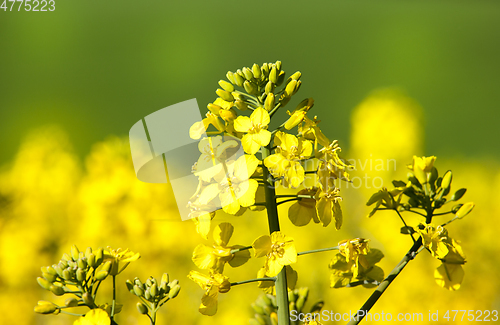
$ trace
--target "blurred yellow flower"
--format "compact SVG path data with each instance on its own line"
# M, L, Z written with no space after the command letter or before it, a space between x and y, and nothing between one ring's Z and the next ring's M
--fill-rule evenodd
M275 136L274 142L277 147L276 153L269 156L264 159L264 164L269 170L272 175L277 178L283 177L284 186L288 187L289 185L294 188L298 187L304 180L305 172L300 161L310 157L312 153L312 146L311 142L302 138L298 138L293 135L278 131Z
M369 267L368 261L366 260L366 256L370 250L368 246L368 240L361 238L356 238L349 240L344 240L338 243L339 253L345 257L348 264L354 263L355 265L353 276L356 277L359 269L359 264L365 268Z
M295 289L298 278L298 273L291 266L287 265L285 267L287 282L287 287L289 291ZM276 289L274 281L258 281L258 287L262 289L265 293L269 294L276 295ZM259 269L257 274L257 278L267 278L265 266Z
M251 117L240 116L234 120L234 129L238 132L242 132L247 133L243 136L242 141L243 149L249 154L253 154L257 153L261 146L265 146L269 144L271 137L271 133L267 129L270 119L269 113L261 107L257 107L250 116Z
M423 244L426 248L428 248L433 256L439 259L443 259L447 255L449 251L448 246L446 242L448 239L448 233L446 229L440 226L436 227L430 224L420 225L414 229L422 236Z
M110 261L112 264L109 274L114 276L122 272L129 264L129 263L137 260L140 258L140 254L129 251L129 249L122 250L121 247L115 250L108 246L107 250L105 250L104 261Z
M435 156L425 157L421 157L413 156L413 163L410 168L414 172L415 176L421 184L424 184L428 182L428 176L432 169L434 165L436 158Z
M227 276L220 274L214 274L206 275L196 271L190 271L188 278L198 284L205 292L202 298L201 304L199 308L200 313L205 315L212 316L217 312L217 301L218 293L226 293L230 290L231 286Z
M296 262L297 258L297 254L293 238L287 236L277 230L270 235L264 235L258 238L253 242L252 246L254 249L254 254L257 258L265 256L267 257L265 264L266 275L272 277L277 276L285 265L289 265Z
M299 198L299 200L289 207L288 214L289 219L294 225L299 227L307 225L312 219L315 223L319 223L320 221L317 214L316 207L316 198ZM298 191L297 195L309 195L312 197L314 197L318 191L318 188L310 188Z
M334 141L320 150L316 156L319 160L323 162L320 166L320 170L327 170L330 174L330 175L336 179L340 179L344 180L349 181L349 175L347 172L347 170L350 166L341 159L338 154L341 150L337 140Z
M216 128L219 133L224 132L225 128L224 123L220 120L218 116L210 112L206 112L206 118L199 122L194 123L191 127L189 131L189 134L192 139L199 139L206 131L210 125L212 125Z
M86 314L87 315L81 317L74 322L73 325L110 325L111 321L108 315L105 310L99 309L94 309L90 311Z
M464 271L461 264L457 264L447 263L443 263L434 271L434 276L437 284L442 287L451 291L454 291L459 289L463 280L464 276Z
M303 122L298 126L298 131L301 136L308 140L314 141L315 146L314 147L316 151L317 143L325 147L330 143L330 140L322 133L320 129L317 125L320 121L316 119L316 117L312 120L305 116L304 115Z

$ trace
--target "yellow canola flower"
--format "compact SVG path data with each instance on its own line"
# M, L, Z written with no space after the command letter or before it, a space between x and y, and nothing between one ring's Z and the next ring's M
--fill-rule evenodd
M203 205L209 204L212 200L218 196L222 207L225 212L231 214L236 214L240 209L240 207L249 207L255 203L255 197L258 186L258 182L254 179L249 178L255 171L258 165L259 161L254 155L245 155L240 157L235 161L228 161L225 165L224 171L214 176L215 183L210 183L202 189L199 197L198 202Z
M248 250L241 251L236 253L231 253L232 249L244 247L240 245L234 246L228 246L228 243L233 233L234 228L231 224L226 222L218 225L214 230L213 235L215 243L212 247L200 244L196 247L193 253L192 260L197 267L201 269L208 269L213 272L222 274L225 264L228 263L232 266L235 267L242 265L250 258L250 254Z
M436 227L430 224L426 224L415 228L415 229L421 236L423 241L423 245L430 250L431 254L435 257L439 259L443 259L448 254L449 250L448 246L446 242L448 239L448 233L446 229L441 226Z
M435 156L425 157L426 156L422 157L413 156L413 163L409 169L413 170L415 176L421 184L424 184L428 182L428 178L433 167L435 162L436 158Z
M110 325L111 321L108 315L105 310L99 309L94 309L90 311L86 314L87 315L81 317L74 322L73 325Z
M134 253L128 249L123 250L119 248L115 250L108 246L107 250L105 250L104 258L104 262L111 261L112 265L109 274L114 276L122 272L129 264L129 263L137 260L141 257L139 253Z
M329 145L330 141L322 132L318 126L319 122L316 117L312 120L305 116L304 116L301 123L298 128L298 131L301 136L308 140L314 141L314 147L316 151L318 143L319 144L325 147Z
M266 256L267 258L265 264L265 274L270 277L273 277L279 274L282 269L285 265L289 265L295 263L297 259L297 254L293 238L287 236L277 230L270 235L264 235L258 238L253 242L252 246L254 250L255 257L257 258Z
M234 131L246 133L242 139L242 143L244 151L252 155L258 152L261 146L265 146L268 145L271 139L271 132L267 130L270 119L269 113L263 107L257 107L249 117L245 116L240 116L234 120Z
M339 156L337 153L341 151L341 147L338 144L338 140L334 140L334 141L318 151L317 158L323 163L320 165L320 169L326 169L330 174L330 175L336 179L341 179L346 181L350 181L349 176L347 170L350 166L345 163Z
M206 275L196 271L190 271L188 278L198 284L205 292L202 298L202 301L199 308L200 313L204 315L211 316L215 315L217 311L217 306L218 304L217 299L219 293L226 293L230 290L231 286L227 276L220 274L214 274Z
M210 112L206 112L206 118L199 122L196 122L190 127L189 134L192 139L199 139L206 131L211 124L217 129L219 133L224 132L225 128L224 124L218 117L218 116Z
M440 267L435 270L434 275L436 282L438 285L451 291L455 291L459 289L463 280L465 274L461 264L457 264L447 263L442 263Z
M287 282L287 290L292 291L295 289L298 278L298 274L291 266L287 265L285 267ZM258 281L258 287L262 289L265 293L269 294L276 295L275 281ZM267 278L266 271L265 267L262 267L257 274L257 278Z
M308 98L299 103L299 104L293 112L287 111L287 114L291 116L290 117L284 125L285 129L289 130L291 129L303 121L307 113L312 107L314 105L314 101L312 98Z
M277 178L284 177L284 186L296 188L304 181L305 173L304 169L300 161L309 158L312 153L312 146L311 142L302 138L298 138L293 135L278 131L275 136L274 142L277 147L276 153L269 156L264 159L264 164L269 170L272 175Z
M356 238L351 240L344 240L338 243L339 251L346 259L347 263L354 263L356 266L356 270L360 264L365 268L370 267L366 259L366 256L370 250L367 239L360 238Z
M198 148L201 154L194 168L193 173L205 182L210 182L212 178L223 170L223 166L222 163L226 160L228 155L226 151L233 148L233 149L238 147L238 143L236 140L232 139L224 141L222 136L210 137L202 139L198 144Z
M319 218L324 227L328 226L332 220L335 220L335 227L338 231L342 226L343 218L341 207L339 202L343 199L339 195L339 189L335 188L325 192L321 189L318 194L318 198L316 204L316 211Z

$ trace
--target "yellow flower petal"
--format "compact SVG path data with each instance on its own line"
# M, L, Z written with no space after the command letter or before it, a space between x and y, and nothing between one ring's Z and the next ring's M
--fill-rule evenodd
M226 222L219 224L214 230L213 235L214 241L220 246L227 246L230 239L233 233L234 229L234 228L230 223Z
M250 118L252 121L254 125L259 124L263 126L267 126L270 122L270 117L268 112L263 108L261 107L257 107L251 115Z
M255 240L252 245L254 249L254 256L257 258L265 256L269 253L271 252L271 245L272 247L271 237L267 235L263 235Z
M237 194L237 196L239 204L243 207L249 207L255 204L255 200L256 194L258 187L258 182L254 179L250 179L249 181L243 182L239 184L237 190L236 188Z
M234 129L238 132L248 132L254 127L250 118L245 116L240 116L234 120Z
M454 264L444 263L434 271L434 276L436 281L438 285L449 290L454 291L459 289L463 280L464 276L464 272L462 266L459 264Z
M214 260L212 254L212 248L204 245L203 244L199 244L194 250L192 258L193 261L196 266L201 269L207 269L211 267L214 263Z

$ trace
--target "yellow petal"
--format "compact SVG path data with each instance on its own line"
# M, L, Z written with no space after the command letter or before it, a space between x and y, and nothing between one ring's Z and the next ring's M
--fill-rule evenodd
M323 197L317 202L316 206L317 214L323 225L325 228L331 221L333 216L332 205L332 201L327 199Z
M238 132L248 132L253 126L252 122L250 118L245 116L240 116L234 120L234 129Z
M198 202L203 205L207 204L215 198L219 192L218 186L220 186L216 183L212 183L203 188L198 199Z
M259 160L253 155L246 155L239 157L236 161L234 167L234 176L238 178L238 179L242 181L244 180L248 180L250 177L255 171L259 163Z
M201 120L200 122L196 122L190 127L189 134L192 139L198 139L205 133L206 129L204 124Z
M452 264L444 263L434 271L434 276L436 281L438 285L449 290L454 291L459 289L464 277L464 272L462 266L459 264Z
M217 298L218 292L216 291L210 295L206 294L202 297L202 301L199 308L200 313L204 315L211 316L215 315L217 311L217 304L218 306Z
M254 141L253 134L245 134L241 140L243 148L245 152L252 155L256 153L257 153L260 148L261 145L258 143Z
M271 252L271 245L272 247L271 237L267 235L263 235L255 240L252 245L254 249L254 256L257 258L265 256L269 253Z
M265 126L269 124L270 121L270 117L268 112L263 108L261 107L257 107L251 115L250 118L254 125L256 124L260 124L261 126Z
M296 226L304 226L308 224L311 220L313 218L313 214L316 214L315 208L314 206L310 207L311 206L302 205L298 202L297 202L292 205L289 208L288 212L288 216L291 222Z
M239 211L240 207L240 206L236 198L232 192L232 191L228 190L220 193L219 198L220 198L223 211L229 214L235 214Z
M240 183L237 189L235 190L237 191L236 195L238 199L239 204L243 207L249 207L255 204L255 198L258 187L258 183L255 179L251 179L247 181Z
M267 130L263 129L262 129L258 131L260 132L254 133L252 134L252 138L254 142L255 142L261 146L266 146L269 144L271 137L271 132Z
M212 253L212 248L206 246L202 244L199 244L194 250L192 258L193 261L196 266L201 269L207 269L211 267L214 263L214 259Z
M219 246L227 246L230 239L233 233L234 229L234 228L230 223L226 222L220 224L214 229L213 236L214 240L217 244Z
M212 217L210 213L206 213L196 218L193 218L194 223L195 222L197 234L198 232L203 238L208 239L208 234L210 230L210 226Z

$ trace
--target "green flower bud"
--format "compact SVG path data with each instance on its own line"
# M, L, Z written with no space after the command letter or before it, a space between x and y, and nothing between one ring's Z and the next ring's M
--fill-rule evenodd
M95 263L94 268L96 268L103 262L104 256L104 252L103 248L99 248L95 253L96 259Z
M86 292L82 294L82 299L85 305L91 307L94 305L94 300L89 292Z
M260 322L253 318L251 319L249 319L249 325L259 325L262 323L258 323Z
M446 189L449 187L450 187L452 180L452 171L450 170L448 170L443 177L443 178L441 182L441 188Z
M272 83L276 84L278 79L278 71L276 67L277 66L273 66L271 70L269 75L269 79Z
M268 81L265 87L265 92L266 94L273 93L275 88L275 84L271 81Z
M258 322L258 324L263 325L267 325L268 323L266 321L266 317L260 314L255 314L254 316L255 318Z
M90 253L87 258L87 263L89 267L94 268L94 267L96 263L96 256L92 253Z
M284 81L285 79L285 72L283 71L281 71L278 76L276 84L279 88Z
M50 288L50 290L54 295L59 296L63 295L65 292L63 288L59 286L55 285L51 285Z
M49 274L51 273L44 273L46 272L42 273L43 278L44 278L51 283L52 283L57 279L57 275Z
M267 95L265 102L264 107L267 111L271 111L274 107L275 99L275 97L273 93L271 93Z
M297 309L296 304L294 301L291 301L289 304L289 309L290 311L295 310L300 311L300 309Z
M245 78L245 76L241 69L238 69L236 72L236 74L242 77L243 78Z
M256 85L248 81L245 81L243 84L244 88L247 93L252 95L257 93L257 89Z
M234 86L230 83L223 80L221 80L218 82L221 87L222 88L226 91L229 92L233 92L234 90Z
M136 284L133 288L134 294L139 297L143 296L144 294L144 290L140 287L137 285Z
M79 258L77 262L78 268L82 269L86 269L87 267L87 262L85 257L83 258Z
M288 293L288 298L289 302L293 302L296 301L297 297L297 296L294 292L294 291L289 290Z
M258 305L259 304L253 303L252 302L251 306L256 313L259 314L264 315L265 313L263 307Z
M62 262L67 262L73 259L71 257L68 253L64 253L61 260L59 261Z
M80 269L77 269L76 274L76 278L79 282L83 282L86 278L86 271L82 269L78 268Z
M38 277L37 280L38 284L44 289L49 291L52 284L46 279L41 277Z
M78 249L76 245L73 245L70 250L70 255L73 261L74 261L78 260L80 251Z
M145 284L146 284L147 287L149 287L153 284L152 283L151 277L147 279Z
M169 298L172 299L176 297L179 293L181 288L180 285L177 284L172 287L171 288L170 292L169 293Z
M460 208L456 213L456 217L460 219L461 219L471 212L475 205L473 202L469 202L460 207Z
M217 95L224 100L230 102L234 101L234 98L231 93L222 89L217 89L216 92Z
M258 64L254 63L252 67L252 72L254 77L259 80L260 79L262 75L261 74L261 69Z
M243 73L245 76L245 77L248 81L252 81L254 78L254 74L253 76L252 70L248 69L250 68L245 67L244 69L243 67Z
M226 75L227 79L233 84L237 83L235 81L233 72L229 71L228 71Z
M451 196L450 200L453 201L457 201L462 198L465 193L466 193L467 189L463 188L462 188L458 190Z
M72 279L72 275L73 275L70 268L65 268L67 269L63 270L63 274L62 278L67 281L70 281Z
M179 282L179 280L178 279L174 279L173 281L169 283L169 286L172 287L178 284Z
M35 306L34 310L36 313L43 314L53 314L58 308L59 307L50 302L46 301L39 301L37 306Z
M144 284L140 281L140 279L136 277L134 280L134 284L142 288L143 289L145 288Z
M112 262L110 261L106 261L103 265L101 269L102 271L106 271L108 272L110 271L112 266Z
M285 91L289 97L290 96L293 95L295 88L297 85L297 81L295 80L291 80L287 85L285 89Z
M133 289L134 285L132 282L133 281L127 280L126 279L126 284L127 288L129 291L129 292L133 293Z
M233 77L236 85L240 87L242 87L245 80L244 77L237 73L232 75L234 76Z
M74 307L78 306L78 300L76 298L72 297L71 297L65 300L65 306L70 307Z
M85 257L88 258L91 253L92 255L92 249L91 247L87 247L86 251L85 252Z
M109 271L106 271L102 270L98 272L97 272L95 276L95 279L98 281L102 281L109 275Z
M144 292L144 298L149 301L151 298L150 288L147 288Z
M156 283L153 283L150 288L150 292L151 296L156 297L158 294L158 288Z
M148 309L146 305L142 303L138 302L136 306L137 306L137 310L138 310L140 314L144 315L148 314Z
M56 265L53 266L53 267L56 272L58 276L62 278L63 270L65 269L65 265L64 267L60 264Z
M42 270L42 272L49 273L47 274L57 275L57 273L54 268L53 266L47 266L45 269L45 271Z
M247 104L243 101L239 99L238 99L235 101L235 105L240 111L244 111L248 109L248 108Z
M68 261L67 265L68 264L67 268L72 268L70 269L75 268L76 268L78 267L76 262L74 261Z

